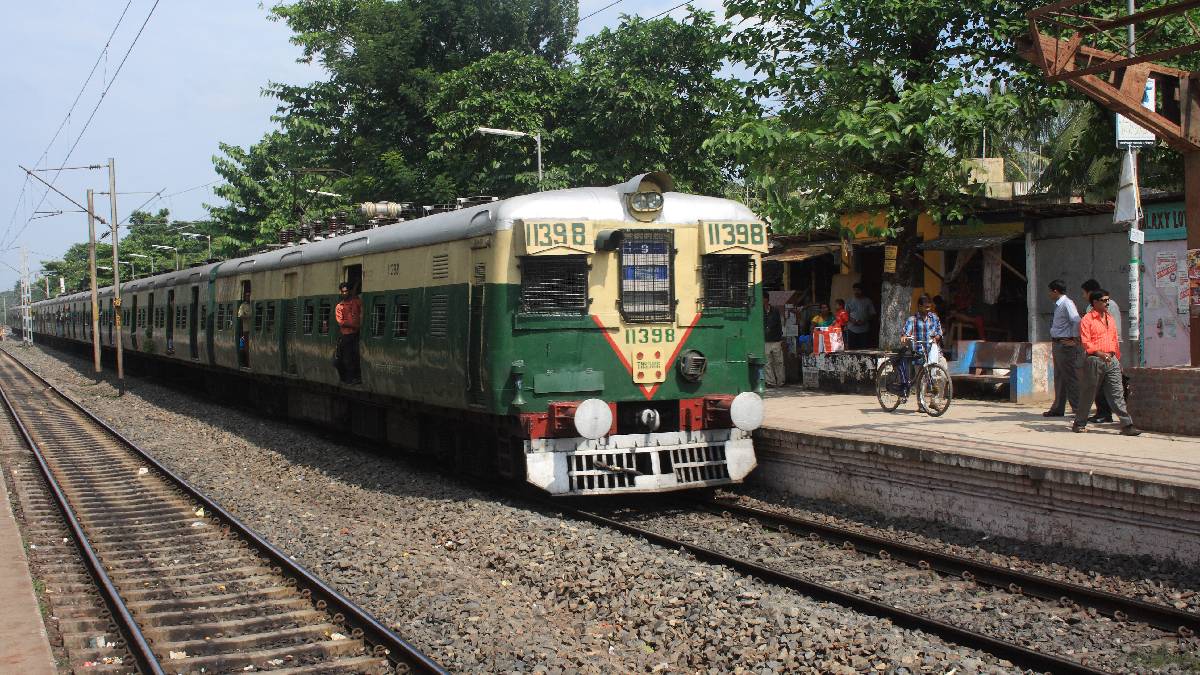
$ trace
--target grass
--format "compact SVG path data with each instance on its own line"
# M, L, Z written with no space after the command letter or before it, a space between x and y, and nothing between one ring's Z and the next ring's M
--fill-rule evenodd
M1173 666L1181 668L1188 672L1200 672L1200 657L1193 653L1178 652L1170 649L1165 646L1158 646L1152 650L1135 654L1131 660L1152 669L1162 669Z

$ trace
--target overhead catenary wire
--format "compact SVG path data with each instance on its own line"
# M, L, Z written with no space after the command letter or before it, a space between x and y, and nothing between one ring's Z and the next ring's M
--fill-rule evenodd
M47 158L50 150L69 121L82 96L100 64L104 58L111 44L112 40L123 21L132 4L132 0L128 0L106 40L90 70L63 119L46 147L33 165L36 169L37 165ZM18 204L10 218L9 223L0 239L1 242L11 229L29 183L27 178L22 187L21 193L17 200Z
M112 86L120 74L132 51L139 40L161 0L155 0L117 67L108 81L80 131L63 160L64 164L68 161L79 144ZM31 221L27 220L18 232L10 238L6 236L0 239L0 242L6 243L19 239ZM49 193L48 189L39 201L34 211L40 208ZM56 173L48 185L52 186L62 171Z

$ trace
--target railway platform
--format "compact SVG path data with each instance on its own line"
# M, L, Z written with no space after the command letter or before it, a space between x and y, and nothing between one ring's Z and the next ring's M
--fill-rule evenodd
M1146 432L1135 438L1120 436L1118 425L1089 425L1089 434L1071 433L1069 418L1044 418L1044 407L1012 403L956 400L945 416L936 419L917 411L913 400L892 414L881 410L874 396L818 393L787 387L767 392L765 424L755 435L759 466L749 479L752 483L806 497L835 500L873 508L888 515L917 517L1022 540L1194 563L1200 559L1200 438Z
M0 479L0 598L3 598L5 610L0 613L0 672L19 673L26 675L52 675L57 672L45 628L34 591L33 582L5 482Z

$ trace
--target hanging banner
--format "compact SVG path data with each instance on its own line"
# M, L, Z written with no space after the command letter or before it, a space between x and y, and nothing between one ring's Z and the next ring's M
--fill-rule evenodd
M1178 285L1180 280L1180 273L1178 257L1175 252L1160 252L1157 253L1155 263L1155 273L1156 287L1161 288Z

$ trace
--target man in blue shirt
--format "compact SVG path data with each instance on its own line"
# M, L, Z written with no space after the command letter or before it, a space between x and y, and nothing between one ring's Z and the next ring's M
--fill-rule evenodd
M928 353L929 345L935 340L940 342L943 334L941 323L937 315L932 311L933 304L929 294L922 294L918 300L917 313L906 320L902 335L902 340L912 340L912 345L915 352L925 357Z
M1082 361L1082 353L1079 342L1079 332L1080 316L1076 306L1066 295L1066 285L1062 280L1056 279L1049 284L1049 294L1055 305L1050 331L1053 348L1055 399L1050 409L1042 414L1047 417L1065 417L1065 406L1069 401L1073 412L1080 404L1078 397L1079 393L1078 376Z

